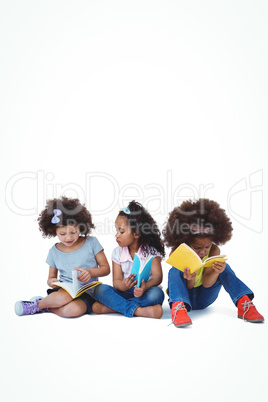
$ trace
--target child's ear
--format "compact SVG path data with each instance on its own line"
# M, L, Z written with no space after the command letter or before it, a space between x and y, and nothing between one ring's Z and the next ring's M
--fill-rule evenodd
M141 235L142 234L138 234L134 232L134 238L139 238Z

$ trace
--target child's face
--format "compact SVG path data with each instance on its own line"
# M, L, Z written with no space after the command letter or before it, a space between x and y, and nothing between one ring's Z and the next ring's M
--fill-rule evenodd
M204 258L209 251L212 244L212 242L211 238L207 238L207 237L205 238L194 238L190 243L189 241L189 246L196 252L201 259Z
M60 227L56 229L56 232L57 236L61 243L63 243L65 246L70 247L74 245L78 239L80 235L80 231L78 226L70 225L66 225L68 226L60 226Z
M117 243L121 247L129 246L133 245L138 244L138 240L139 236L134 233L133 232L128 224L128 221L126 217L122 216L118 216L115 222L116 231L116 235L115 235Z

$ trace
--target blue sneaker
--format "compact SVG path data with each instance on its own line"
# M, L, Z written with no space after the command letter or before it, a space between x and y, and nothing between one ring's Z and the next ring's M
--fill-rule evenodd
M37 301L33 302L29 301L17 301L15 304L14 309L15 307L15 312L18 316L27 315L38 313L42 311L43 310L39 310Z

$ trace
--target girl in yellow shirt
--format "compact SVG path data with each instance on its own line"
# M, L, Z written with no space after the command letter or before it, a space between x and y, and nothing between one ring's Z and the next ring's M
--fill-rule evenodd
M168 279L168 291L171 310L172 322L177 327L183 327L193 323L187 313L192 309L203 309L212 304L217 298L222 285L229 294L233 302L238 307L238 317L250 322L264 322L263 316L259 314L252 302L254 295L252 291L237 277L228 264L224 262L215 262L212 267L202 268L191 275L189 267L185 267L184 272L172 267L169 272ZM224 244L231 238L233 228L230 220L224 211L217 202L206 199L200 199L197 201L186 201L176 208L169 214L169 218L163 231L165 244L174 251L181 243L185 243L193 249L202 260L220 254L219 244Z

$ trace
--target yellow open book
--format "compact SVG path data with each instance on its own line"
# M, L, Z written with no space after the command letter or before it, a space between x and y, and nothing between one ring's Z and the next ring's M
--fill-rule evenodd
M81 286L79 280L78 282L77 276L81 273L79 272L74 270L73 272L72 270L72 276L73 282L62 282L58 281L53 283L55 285L62 288L68 292L72 298L76 298L80 296L82 294L89 289L101 284L101 282L95 281L89 283Z
M194 250L190 248L187 244L183 243L169 256L169 258L165 261L169 264L183 272L186 266L190 269L190 273L193 273L202 267L211 267L214 262L223 262L227 260L226 255L222 255L214 256L208 258L203 262Z

